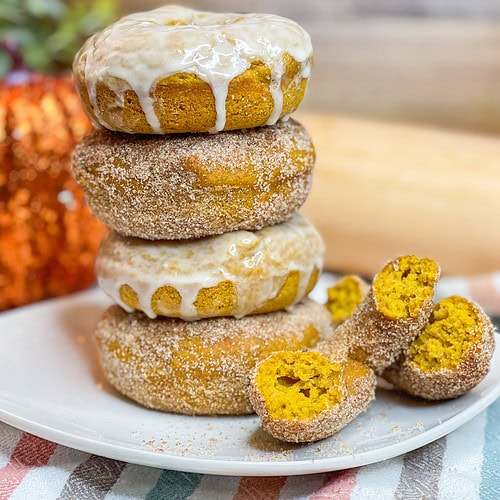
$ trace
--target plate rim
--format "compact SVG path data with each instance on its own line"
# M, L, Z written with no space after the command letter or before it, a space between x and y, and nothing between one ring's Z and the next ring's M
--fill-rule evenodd
M339 456L290 460L283 459L261 460L222 459L209 456L199 457L181 456L152 450L133 448L113 442L99 440L58 429L53 425L38 422L31 418L25 417L5 408L4 404L15 406L15 402L7 400L0 395L0 421L15 428L61 445L84 452L130 463L152 467L194 473L234 476L246 476L257 475L264 476L285 475L289 476L316 473L346 469L370 464L387 460L414 450L432 442L457 429L492 404L500 395L500 378L492 386L473 403L444 421L418 434L384 446L362 452ZM66 301L79 300L83 298L91 299L96 293L96 289L92 288L63 298L53 299L1 314L0 318L10 318L49 307L55 304L60 305ZM495 331L496 351L499 347L500 335ZM382 459L380 451L384 451Z

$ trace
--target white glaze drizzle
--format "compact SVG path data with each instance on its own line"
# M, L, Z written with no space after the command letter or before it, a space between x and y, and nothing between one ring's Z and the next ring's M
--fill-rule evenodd
M99 285L113 300L127 311L132 311L120 298L120 287L126 283L137 293L140 309L152 318L157 317L150 302L156 290L164 286L173 286L181 294L180 316L186 320L193 320L201 318L194 304L200 289L214 286L225 280L231 280L236 288L238 299L238 308L233 315L240 317L254 311L268 300L276 296L284 280L290 271L299 271L299 286L296 301L304 297L312 272L316 269L321 270L324 248L321 238L315 229L299 214L295 214L289 221L254 232L236 231L212 237L178 242L162 241L157 242L124 237L113 232L103 243L96 258L96 272ZM248 276L253 270L254 276Z
M271 69L271 94L274 101L274 109L266 124L275 124L282 112L283 96L281 81L284 71L283 53L287 53L302 66L295 78L295 83L309 76L312 52L310 36L295 22L279 16L268 14L242 14L201 12L178 6L166 6L147 12L128 15L88 39L75 58L74 71L80 73L79 68L83 68L90 102L99 125L108 126L98 108L96 91L97 83L104 81L117 96L114 106L123 107L123 84L112 82L106 77L116 77L128 83L129 88L136 93L147 120L154 133L163 133L154 110L151 92L157 80L182 72L193 73L210 85L215 99L216 113L216 122L211 132L223 130L226 120L226 109L225 105L230 81L248 69L253 61L260 60ZM174 21L186 23L182 25L168 25Z

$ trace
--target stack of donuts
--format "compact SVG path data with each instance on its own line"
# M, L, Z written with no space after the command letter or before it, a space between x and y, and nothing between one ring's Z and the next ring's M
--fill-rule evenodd
M304 94L313 58L309 35L293 21L274 15L209 13L170 5L150 12L128 15L89 39L75 57L74 75L84 106L97 128L76 147L72 169L94 214L112 229L95 259L99 285L116 303L107 310L97 326L96 339L104 373L117 390L146 407L185 414L243 414L253 412L247 391L252 367L275 351L311 348L330 333L330 316L325 307L307 298L321 271L324 246L316 230L297 212L310 190L315 157L313 145L305 127L288 116L299 106Z

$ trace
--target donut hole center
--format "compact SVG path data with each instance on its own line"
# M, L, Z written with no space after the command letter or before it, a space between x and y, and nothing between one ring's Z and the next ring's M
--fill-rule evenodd
M277 377L277 383L282 386L287 387L289 387L299 382L300 379L296 378L293 378L289 376L279 376L281 377Z
M282 386L286 387L290 387L301 382L300 378L294 378L286 376L277 378L277 383ZM311 398L311 389L308 387L302 387L298 389L298 392L307 398ZM320 396L326 392L326 389L322 387L318 387L317 392ZM310 378L318 377L320 375L317 375Z

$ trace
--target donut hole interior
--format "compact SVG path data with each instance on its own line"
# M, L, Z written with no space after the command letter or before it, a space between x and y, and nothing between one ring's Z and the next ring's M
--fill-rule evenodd
M428 258L421 259L411 255L401 257L387 264L375 278L372 286L375 301L380 312L389 319L413 319L418 316L424 303L432 298L434 294L434 288L439 277L439 268L436 262Z
M274 419L297 420L313 418L325 410L339 404L342 398L342 382L340 377L341 369L340 365L331 362L328 358L317 352L281 351L270 356L259 365L255 381L256 387L264 400L270 417Z
M411 365L423 371L431 372L443 369L452 369L458 366L461 361L474 344L480 339L482 334L477 313L473 304L461 297L453 296L442 300L435 305L429 321L424 328L421 334L411 344L409 350L409 361Z
M352 276L347 276L340 280L333 286L327 289L327 301L326 305L332 316L333 321L338 324L348 319L365 297L365 292L362 288L359 278Z

